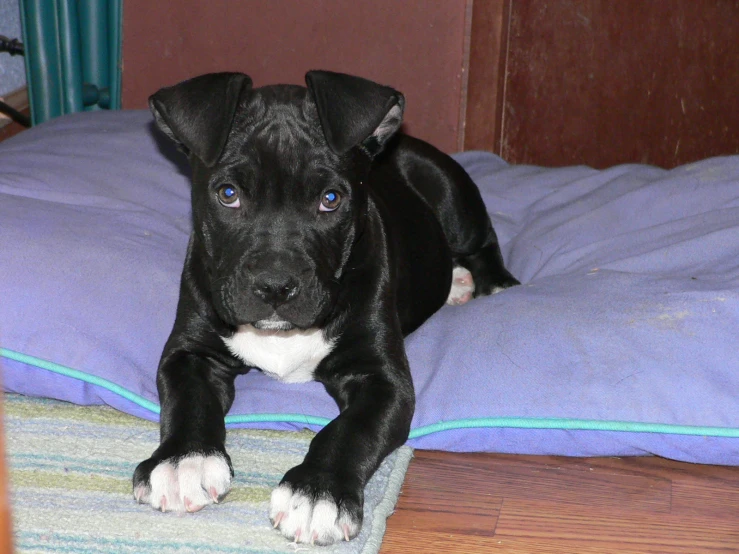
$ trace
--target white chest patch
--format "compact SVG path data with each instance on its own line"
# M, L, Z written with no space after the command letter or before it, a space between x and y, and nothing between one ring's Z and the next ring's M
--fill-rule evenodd
M271 377L287 383L298 383L312 381L314 370L323 358L333 350L333 342L325 339L320 329L280 331L268 330L259 330L250 325L242 325L232 337L222 339L231 352L249 366L258 368Z

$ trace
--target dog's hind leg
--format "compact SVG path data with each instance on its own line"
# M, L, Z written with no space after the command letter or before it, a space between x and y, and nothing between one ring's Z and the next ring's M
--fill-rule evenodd
M442 228L453 257L454 271L447 304L461 304L473 297L495 293L520 283L505 267L497 238L479 190L469 175L455 160L428 144L403 135L396 162L403 175L407 177L406 184L422 197L435 214Z
M504 266L499 249L496 244L487 246L472 255L456 256L454 260L454 267L450 292L446 304L455 305L462 305L474 297L498 293L507 288L517 285L519 281L512 276Z
M496 242L485 246L473 254L455 256L453 277L448 304L461 304L473 297L498 293L507 288L520 284L518 280L505 268L498 244Z
M450 305L461 305L472 299L475 288L475 283L470 271L462 266L456 266L453 271L451 288L446 303Z

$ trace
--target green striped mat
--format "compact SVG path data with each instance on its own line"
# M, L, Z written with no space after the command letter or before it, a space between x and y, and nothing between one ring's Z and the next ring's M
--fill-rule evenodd
M148 457L158 444L158 425L123 414L107 407L87 407L8 394L4 400L6 443L9 467L16 552L53 552L78 554L127 553L220 553L258 554L278 552L375 553L379 551L387 517L393 510L413 450L403 446L387 459L366 487L364 528L356 539L329 547L292 544L271 528L267 515L271 490L287 470L300 462L314 433L307 431L298 433L250 430L229 430L227 444L235 470L233 488L221 505L208 507L198 513L182 515L164 514L134 502L131 491L131 476L138 462Z

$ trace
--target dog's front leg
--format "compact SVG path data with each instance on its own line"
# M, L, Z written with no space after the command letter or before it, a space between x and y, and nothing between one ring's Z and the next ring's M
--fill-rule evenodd
M355 537L360 530L363 516L363 495L365 485L385 457L407 440L414 408L413 387L399 332L393 349L361 352L356 346L358 338L343 337L345 345L353 344L353 348L343 348L340 343L318 370L316 375L339 405L340 414L314 437L303 463L289 470L272 494L270 516L272 523L284 536L297 542L327 544Z
M224 416L234 398L234 376L225 368L220 368L218 362L207 357L182 350L174 350L164 356L159 369L157 380L161 405L161 440L159 448L136 468L133 479L134 495L138 502L148 504L161 511L194 512L211 503L216 503L229 491L233 472L230 459L225 449L225 429Z

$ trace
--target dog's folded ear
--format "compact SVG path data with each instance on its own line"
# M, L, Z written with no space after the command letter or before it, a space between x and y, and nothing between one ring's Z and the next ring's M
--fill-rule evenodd
M311 71L306 74L306 83L316 105L324 135L330 148L338 154L343 154L356 146L362 146L372 157L380 152L388 140L399 128L402 122L405 100L401 93L389 87L358 77L326 71Z
M214 165L220 157L229 134L240 96L243 90L251 87L252 81L247 75L239 73L213 73L199 76L170 87L162 88L149 98L149 105L159 128L189 154L195 155L208 167Z

